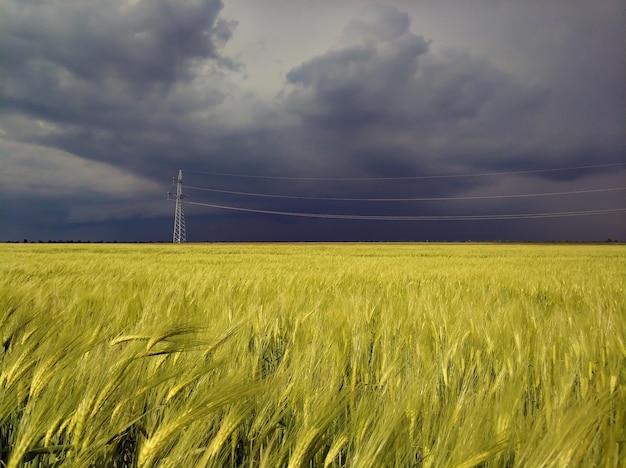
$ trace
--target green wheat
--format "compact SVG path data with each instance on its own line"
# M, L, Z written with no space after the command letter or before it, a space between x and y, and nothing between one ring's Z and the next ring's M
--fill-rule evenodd
M0 466L75 466L156 467L205 466L324 467L419 466L423 467L624 466L626 446L626 247L615 245L280 244L153 245L5 245L0 246Z

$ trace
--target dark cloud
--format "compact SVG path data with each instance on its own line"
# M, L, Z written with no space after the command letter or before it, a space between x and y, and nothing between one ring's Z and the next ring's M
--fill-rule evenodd
M325 142L326 168L337 167L333 160L341 160L340 171L348 174L393 176L399 174L426 175L433 174L539 170L558 167L621 162L626 149L622 135L614 134L609 138L599 141L594 117L588 116L588 127L564 138L557 131L569 120L582 118L561 113L555 116L548 111L556 105L552 91L561 87L561 83L530 83L499 68L485 58L478 58L464 49L447 49L434 53L430 41L411 32L409 16L389 7L374 9L369 21L350 22L345 33L349 44L314 58L291 70L286 77L291 90L287 100L288 109L301 119L314 141ZM423 196L442 196L455 194L490 184L490 178L457 179L420 181L417 191ZM528 175L527 179L576 180L611 169L589 169L584 171L544 172ZM376 185L375 192L398 195L416 192L416 183L388 182ZM526 200L521 209L510 203L500 203L509 212L541 211L541 204L533 205ZM481 209L479 205L462 204L462 210ZM451 212L448 205L436 207L436 212ZM430 212L429 206L421 206L419 212Z
M11 19L3 22L3 62L11 71L10 76L29 77L47 79L59 88L87 81L102 84L110 79L147 88L160 84L168 85L181 78L189 78L194 60L209 58L221 59L218 48L231 37L233 24L219 19L218 15L223 6L220 1L188 1L177 3L164 0L139 1L133 4L119 1L97 0L87 2L61 0L37 3L21 2L3 2L3 16ZM11 80L10 86L19 85ZM63 80L76 80L68 83Z
M519 83L484 59L477 59L465 51L451 49L437 55L430 53L428 40L409 32L407 22L402 29L394 29L394 34L367 34L364 43L329 52L290 71L286 80L294 88L288 98L288 108L301 117L306 125L335 136L335 142L349 140L341 147L355 158L354 165L371 164L372 148L376 148L379 158L393 158L397 155L410 158L416 165L427 163L437 172L451 162L464 164L469 168L482 165L476 154L507 154L509 158L519 155L512 151L512 134L517 143L520 132L529 131L529 122L541 109L549 97L548 90ZM383 9L382 24L389 25L393 10ZM372 38L382 38L377 43Z
M2 66L2 110L4 115L20 114L51 123L55 129L44 134L23 136L24 140L65 150L85 158L116 163L140 173L148 166L156 148L176 145L194 125L199 115L223 102L228 91L216 76L221 69L236 69L237 63L219 53L220 48L231 35L236 23L218 18L223 5L218 1L192 1L178 2L145 0L134 3L119 1L102 1L3 2L1 54Z
M623 105L612 101L618 93L613 79L601 78L602 90L590 83L587 69L583 82L564 83L518 76L498 66L498 62L465 49L434 50L434 40L413 33L409 14L389 6L373 7L365 18L348 21L341 39L332 49L313 57L306 56L286 74L283 92L270 104L234 84L233 77L246 67L223 51L236 30L236 21L222 18L223 4L214 0L60 1L5 1L1 3L0 82L3 140L11 178L22 184L14 193L1 186L4 203L3 218L10 219L11 235L19 235L20 212L29 219L21 224L27 232L48 231L61 238L61 232L115 235L126 227L135 233L128 240L159 240L140 228L142 220L169 212L172 206L154 207L177 168L253 174L308 176L394 176L510 171L621 162L625 148L623 132L610 125L624 116ZM186 183L238 191L353 197L449 196L503 190L515 186L519 193L552 190L548 184L580 183L589 188L619 184L619 175L600 168L593 171L547 172L498 180L477 177L440 180L356 182L271 181L186 175ZM218 216L219 211L189 207L190 220L195 220L197 233L212 232L210 240L349 240L462 239L457 228L445 223L418 228L413 224L284 219L228 214L216 218L222 227L210 228L202 213ZM460 214L546 211L540 200L456 204L434 203L376 204L243 198L213 194L209 201L274 210L368 214ZM480 237L480 223L465 224L465 236L472 239L530 237L530 232L513 235L511 226L501 221ZM619 201L615 193L590 203L554 203L549 208L556 211L587 207L615 207ZM568 99L577 88L590 93L577 101ZM62 173L74 174L88 182L74 183ZM566 46L568 56L585 43ZM576 69L571 60L562 68L572 74ZM605 63L611 53L588 62ZM119 207L120 197L134 201ZM534 230L534 236L558 230ZM119 181L108 188L105 178ZM28 210L16 208L19 203L28 203ZM597 66L610 76L612 68ZM202 193L194 192L195 200L202 201ZM615 238L615 223L608 228ZM47 176L50 187L41 184Z

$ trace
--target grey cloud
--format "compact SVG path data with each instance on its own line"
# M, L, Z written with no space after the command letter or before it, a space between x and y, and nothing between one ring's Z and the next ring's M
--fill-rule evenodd
M172 2L164 0L145 0L132 4L117 0L111 1L53 1L36 4L13 1L3 2L3 30L2 60L13 71L23 68L27 71L43 62L58 67L58 73L65 72L79 79L100 81L112 76L124 81L139 82L144 86L159 83L169 83L176 79L188 76L193 59L219 58L218 46L230 38L233 25L217 18L223 5L218 1L198 1Z
M314 59L287 73L287 81L291 84L300 86L290 95L288 104L290 108L305 118L314 119L322 124L326 117L332 119L327 123L332 126L337 121L353 124L372 122L387 117L394 117L407 110L400 107L406 105L406 100L400 95L410 83L417 69L418 57L428 51L428 44L423 38L412 35L406 35L379 47L374 45L356 46L337 51L329 52L323 56ZM388 125L396 125L396 121L390 121Z
M513 141L526 131L532 131L532 119L541 109L549 96L548 90L518 83L510 75L498 69L485 59L474 58L469 52L451 49L436 55L429 51L429 41L408 31L408 24L394 30L387 27L392 10L386 7L378 17L384 26L378 29L375 22L369 29L359 22L359 30L376 31L393 30L394 34L368 34L365 43L328 52L301 65L287 73L287 81L291 88L287 101L288 109L300 117L307 125L331 138L344 152L352 157L354 167L411 164L416 168L430 166L432 171L439 171L441 163L460 162L471 168L473 162L482 163L481 158L475 159L476 153L491 155L510 152ZM396 161L372 161L372 149L376 150L378 157Z
M343 37L346 42L375 43L391 41L410 31L410 18L408 14L390 6L378 5L368 8L369 18L365 20L362 19L350 21L344 30Z
M35 117L82 127L91 125L108 130L118 130L159 124L159 118L169 114L214 106L224 100L224 92L217 86L205 88L200 65L208 60L216 67L235 67L235 62L219 54L219 46L231 36L234 23L217 18L223 5L218 1L171 2L163 0L128 3L117 0L88 2L68 1L52 1L39 4L16 2L3 2L1 55L3 70L1 81L4 113L21 112Z
M231 36L236 23L218 18L223 3L213 0L174 2L164 0L116 1L75 1L25 2L10 1L2 3L2 38L0 49L3 71L0 78L3 119L10 124L13 115L23 115L49 123L52 130L35 134L21 134L21 140L62 149L82 157L111 163L134 170L141 175L151 172L152 162L165 152L175 150L183 142L194 137L212 109L225 101L231 89L221 70L232 71L239 65L219 51ZM14 132L5 138L16 137Z

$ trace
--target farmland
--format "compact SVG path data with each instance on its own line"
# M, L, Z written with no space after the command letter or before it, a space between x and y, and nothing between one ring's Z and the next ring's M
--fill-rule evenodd
M626 247L619 245L303 244L115 245L4 245L0 247L0 466L303 466L622 466L626 453Z

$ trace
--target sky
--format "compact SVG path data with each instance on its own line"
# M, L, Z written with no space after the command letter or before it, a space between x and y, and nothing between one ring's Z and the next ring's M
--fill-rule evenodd
M278 0L3 0L0 4L0 241L171 241L175 203L166 199L174 178L182 168L187 241L583 241L626 240L625 14L622 1L397 0L379 3L351 0L296 1Z

